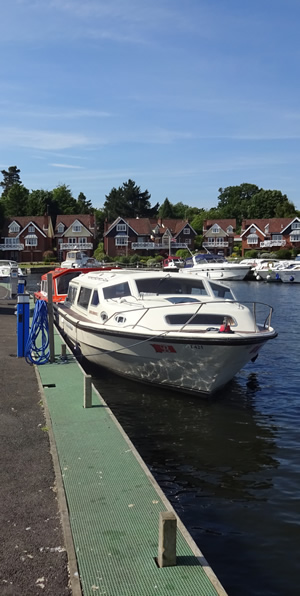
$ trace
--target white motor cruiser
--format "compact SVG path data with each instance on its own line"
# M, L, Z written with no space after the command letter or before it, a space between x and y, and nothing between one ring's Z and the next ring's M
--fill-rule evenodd
M272 307L258 303L251 303L251 308L236 301L229 287L203 277L166 272L144 272L140 270L116 270L112 271L91 272L71 280L66 301L56 306L58 325L76 349L76 353L80 353L89 360L114 372L132 379L171 388L185 392L201 393L209 395L224 386L248 362L255 359L262 346L270 339L275 338L277 334L271 326ZM260 313L262 319L260 324L257 320Z
M80 250L73 250L68 252L66 256L66 260L61 263L61 268L75 268L86 267L90 268L102 266L97 260L92 257L89 257L84 251Z
M216 255L200 253L187 258L185 262L183 272L189 271L189 272L194 273L199 272L211 279L226 281L235 280L243 280L251 272L251 265L231 262L227 261L224 257Z

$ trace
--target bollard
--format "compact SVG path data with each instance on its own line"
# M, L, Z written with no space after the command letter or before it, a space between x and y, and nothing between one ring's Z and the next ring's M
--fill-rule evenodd
M91 375L85 375L84 378L84 408L88 408L92 407L92 386L91 379L92 379Z
M24 357L25 353L25 349L27 342L29 334L29 301L30 299L28 294L19 294L17 300L17 357Z
M176 542L177 522L177 518L173 512L164 511L159 513L159 538L158 553L157 562L159 567L176 566Z
M63 360L66 359L66 344L61 344L61 357Z
M25 290L25 280L18 280L18 294L24 294Z

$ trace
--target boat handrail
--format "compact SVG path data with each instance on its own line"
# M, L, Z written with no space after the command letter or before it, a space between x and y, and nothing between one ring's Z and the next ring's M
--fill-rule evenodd
M217 302L226 304L231 303L242 307L248 305L252 305L252 309L254 321L254 332L259 333L259 325L257 321L256 305L261 305L270 309L263 324L263 328L270 329L271 323L271 319L273 311L273 307L265 303L257 301L246 301L242 303L238 300L218 299ZM154 305L147 307L143 305L136 308L126 310L122 310L122 314L130 313L141 310L143 311L140 317L132 326L133 329L140 324L143 317L151 310L171 308L174 307L174 303L166 304ZM206 301L201 301L199 305L194 302L186 303L188 302L176 303L176 306L186 308L187 306L195 306L196 310L187 321L180 329L181 332L195 317L203 306L209 304L215 304L215 300L204 300ZM108 324L111 319L120 314L120 311L114 311L103 323L104 325ZM224 316L228 316L225 313Z

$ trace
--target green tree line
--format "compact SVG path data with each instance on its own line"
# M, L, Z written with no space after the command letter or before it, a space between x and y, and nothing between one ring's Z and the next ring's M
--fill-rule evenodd
M281 217L292 217L299 214L294 205L285 194L278 190L265 190L254 184L244 183L238 186L231 186L224 188L219 188L216 207L209 209L195 207L179 202L174 204L167 198L160 204L150 205L151 195L147 189L143 191L134 181L130 179L117 188L113 187L106 197L102 209L94 208L83 192L79 193L78 197L74 198L69 187L63 183L52 190L37 189L29 191L22 183L20 176L20 170L15 166L11 166L6 170L1 171L3 179L0 183L2 194L0 198L0 228L5 216L35 216L47 214L54 218L59 214L82 214L95 213L100 238L103 232L105 218L111 223L118 217L147 217L188 219L192 226L198 234L202 234L203 224L204 219L237 219L237 230L241 225L243 219L255 219Z

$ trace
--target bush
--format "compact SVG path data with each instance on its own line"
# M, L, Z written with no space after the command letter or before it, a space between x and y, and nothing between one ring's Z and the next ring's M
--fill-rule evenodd
M292 251L289 249L279 249L275 254L277 259L289 260L291 259Z
M244 257L247 258L256 258L258 255L258 251L253 249L246 251Z
M43 253L43 260L44 264L49 264L54 261L56 261L56 256L55 256L53 251L52 250L48 250Z

